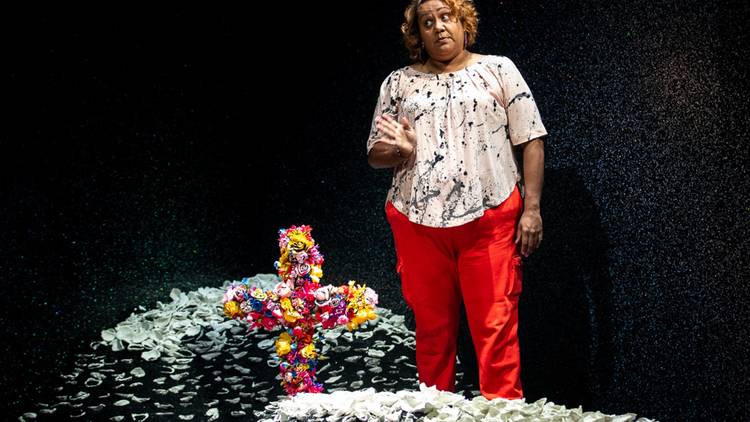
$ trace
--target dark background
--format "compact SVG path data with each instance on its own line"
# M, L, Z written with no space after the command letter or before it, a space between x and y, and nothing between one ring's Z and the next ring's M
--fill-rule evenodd
M337 284L356 278L379 291L382 305L406 314L395 270L391 234L382 210L391 174L366 166L365 144L379 85L391 70L407 64L398 29L405 2L340 2L301 5L294 2L237 9L23 10L3 16L3 129L0 138L0 258L1 290L0 400L14 416L30 409L72 364L73 356L140 305L151 308L175 286L185 291L274 269L277 228L309 223L327 259L325 282ZM748 190L747 99L742 81L747 77L747 3L640 1L611 5L595 2L481 1L478 53L507 55L516 63L532 89L548 131L542 213L546 231L541 249L526 261L520 320L524 390L529 401L544 397L559 404L610 413L632 412L663 420L732 420L748 413L750 334L748 272L750 209Z

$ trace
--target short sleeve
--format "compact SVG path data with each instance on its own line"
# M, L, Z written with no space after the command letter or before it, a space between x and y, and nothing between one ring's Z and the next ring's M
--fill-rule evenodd
M372 118L371 127L367 143L367 154L369 155L370 151L377 142L379 135L375 121L376 117L386 113L396 115L398 112L398 107L397 96L395 92L396 82L398 76L396 72L393 72L382 82L379 95Z
M498 69L503 89L503 102L506 107L508 126L511 144L515 146L546 135L547 132L542 122L540 114L531 91L515 65L508 57L504 57Z

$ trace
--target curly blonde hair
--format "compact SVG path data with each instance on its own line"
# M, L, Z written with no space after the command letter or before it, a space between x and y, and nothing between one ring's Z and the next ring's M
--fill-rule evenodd
M419 32L419 26L416 14L418 7L427 0L412 0L405 10L404 15L405 20L401 26L401 30L403 37L405 46L408 50L410 59L415 62L425 62L427 59ZM478 14L472 0L440 0L450 8L453 15L459 19L463 26L466 33L467 43L467 47L472 46L476 40L478 24Z

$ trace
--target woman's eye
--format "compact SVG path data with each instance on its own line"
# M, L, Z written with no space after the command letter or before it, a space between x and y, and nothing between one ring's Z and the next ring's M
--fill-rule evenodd
M430 19L426 20L425 20L423 24L426 28L428 28L432 26L432 20L428 20Z
M446 22L450 20L450 16L446 14L442 16L443 23L444 22Z

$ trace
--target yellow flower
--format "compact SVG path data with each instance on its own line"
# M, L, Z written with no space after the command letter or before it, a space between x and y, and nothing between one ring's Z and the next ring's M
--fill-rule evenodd
M355 320L360 324L370 319L368 313L369 312L365 309L360 309L356 314Z
M321 266L317 265L313 265L311 266L310 275L311 279L315 282L319 282L321 277L323 276L323 272Z
M292 304L289 298L287 297L280 299L280 305L283 310L287 311L291 311L292 309Z
M251 296L256 299L262 301L266 299L267 297L266 293L260 288L259 287L255 287L251 292Z
M310 359L314 359L315 358L317 354L314 345L310 343L302 349L301 353L302 353L303 357Z
M290 265L288 262L287 264L279 265L278 270L278 271L282 277L283 276L289 273L290 269Z
M313 242L307 238L306 234L298 230L293 230L295 231L287 232L287 236L289 240L288 249L296 253L306 251L313 246Z
M291 323L293 323L302 318L302 316L299 312L292 310L291 311L285 312L284 315L285 320Z
M244 315L242 311L238 302L231 300L233 301L227 301L224 305L224 313L227 317L231 318L240 317Z
M353 280L348 283L349 285L348 302L347 309L350 309L356 312L367 305L365 299L364 300L365 287L364 285L360 286L355 286L355 282Z
M286 273L289 271L290 263L289 259L288 258L288 253L284 252L283 252L280 257L279 261L278 262L278 271L282 273Z
M290 335L286 332L282 332L275 344L277 355L282 356L290 352L292 340Z
M306 307L304 300L298 297L292 300L292 304L295 310L299 311L300 312L304 311Z

